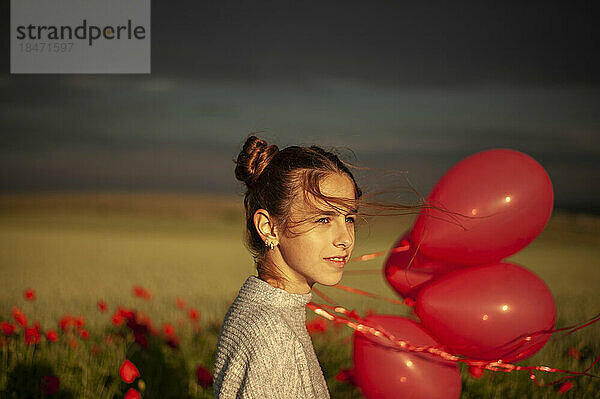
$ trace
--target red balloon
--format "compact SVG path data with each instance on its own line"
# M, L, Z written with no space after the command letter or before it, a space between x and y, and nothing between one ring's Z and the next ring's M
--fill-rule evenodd
M460 266L449 264L439 261L428 259L422 256L408 238L411 233L407 233L398 239L390 251L384 265L384 271L386 279L392 288L393 288L403 297L407 297L415 299L419 291L427 282Z
M392 344L387 339L355 331L353 348L355 381L367 399L403 398L408 399L446 399L459 398L461 391L461 380L459 371L456 364L436 358L430 355L420 355L400 350ZM391 315L376 315L365 318L365 324L375 327L379 326L399 339L405 340L414 345L438 346L434 339L416 322L399 316Z
M549 177L541 165L527 154L508 149L496 149L479 152L464 159L450 169L436 184L427 199L427 203L458 214L452 214L434 209L423 209L416 221L411 236L411 241L416 244L420 243L420 252L426 257L456 264L471 265L495 262L514 254L526 246L538 236L550 218L553 206L553 188Z
M502 360L512 362L528 358L541 349L550 337L556 318L556 309L552 295L543 281L531 271L517 265L505 262L457 269L440 277L423 288L418 295L415 311L425 328L443 345L451 352L460 354L472 359L485 360Z

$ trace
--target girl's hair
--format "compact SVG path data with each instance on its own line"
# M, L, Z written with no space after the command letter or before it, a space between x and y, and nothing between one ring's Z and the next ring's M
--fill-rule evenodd
M257 270L261 277L273 280L281 284L284 279L275 266L266 262L266 256L268 249L256 230L254 223L254 214L259 209L265 209L275 219L284 234L294 234L293 227L306 220L291 220L291 206L297 194L302 193L306 202L309 193L338 210L356 210L366 204L361 201L363 194L349 168L350 165L340 160L338 156L317 146L304 147L292 146L280 150L276 145L268 145L266 141L252 135L247 139L236 160L235 177L245 183L247 188L244 199L246 222L246 245L254 258ZM352 180L356 198L352 200L327 196L320 191L319 186L321 180L331 174L344 174ZM389 205L373 202L369 202L374 208L401 211L420 209L420 206L400 205L395 204Z

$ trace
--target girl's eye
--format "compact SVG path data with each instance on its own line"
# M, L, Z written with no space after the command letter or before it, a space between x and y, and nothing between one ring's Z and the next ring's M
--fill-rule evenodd
M331 222L329 217L324 217L322 218L318 218L320 219L316 220L316 223L323 223L323 224ZM346 217L346 223L350 223L354 224L356 219L355 217Z

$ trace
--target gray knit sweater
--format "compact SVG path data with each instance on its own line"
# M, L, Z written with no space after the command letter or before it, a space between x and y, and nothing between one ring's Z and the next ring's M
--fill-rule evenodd
M329 392L310 337L306 328L306 304L311 300L312 292L305 294L293 294L275 287L255 276L249 276L241 288L236 298L227 312L219 334L216 352L214 374L214 397L219 399L230 398L313 398L318 399L330 397Z

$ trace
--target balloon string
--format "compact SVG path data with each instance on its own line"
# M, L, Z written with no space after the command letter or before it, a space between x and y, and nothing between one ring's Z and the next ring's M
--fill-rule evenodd
M348 261L348 263L353 262L368 261L387 254L390 253L396 253L408 251L411 247L408 245L404 245L402 246L396 247L389 250L385 250L367 254L353 258Z
M478 367L492 371L499 371L506 372L528 370L531 380L539 386L549 386L573 378L584 375L596 378L600 377L587 372L600 361L599 355L592 364L582 372L571 371L542 366L519 366L509 363L505 363L500 359L494 362L487 362L479 360L458 357L447 352L436 346L426 346L416 347L405 341L399 340L378 325L379 329L365 325L356 310L349 311L342 307L337 305L320 291L313 288L319 296L334 306L321 304L338 312L359 321L358 324L330 313L312 302L306 305L312 310L319 315L335 322L345 324L356 331L386 338L393 344L403 350L418 353L425 352L443 359L457 363L464 363L470 366ZM510 351L516 350L526 342L531 341L533 337L543 334L551 334L562 331L568 331L563 337L597 322L600 321L600 313L582 325L577 325L551 330L541 330L528 335L512 347ZM410 243L406 240L402 240L402 245L391 249L363 255L349 260L350 262L368 261L387 254L403 252L410 250ZM546 384L542 384L537 381L534 371L571 374ZM347 291L399 304L403 304L407 302L387 298L350 287L338 284L334 287ZM424 232L406 269L408 271L420 246L424 234L431 215L427 214L425 221ZM379 274L381 270L356 270L345 273L368 274L366 273ZM504 345L506 347L522 337L520 337ZM405 272L408 286L412 286L408 280L408 276Z
M537 379L532 370L529 371L530 377L530 379L535 382L535 384L541 387L554 385L566 380L569 379L578 377L578 375L568 375L556 380L549 383L543 384L537 381ZM591 369L596 364L600 361L600 354L591 365L582 372L585 373Z
M563 337L590 325L600 321L600 313L581 325L574 325L557 329L541 330L518 337L507 343L499 346L493 349L504 351L510 353L517 350L538 335L551 334L563 331L568 331ZM386 298L379 295L343 285L337 283L334 287L350 292L387 301L391 303L412 306L405 300L403 301ZM313 290L327 302L336 306L337 306L335 302L320 291L313 288Z
M401 245L390 249L367 254L356 257L349 260L348 263L353 262L359 262L371 260L385 255L409 251L411 247L408 240L402 240ZM410 270L413 263L415 257L420 246L429 221L429 213L428 216L425 220L424 232L405 270L405 276L406 282L410 288L414 285L408 280L408 276L406 271ZM378 274L382 272L378 270L370 271L372 270L359 270L353 271L352 270L344 272L347 274L349 273L354 274Z
M599 321L600 319L600 314L598 314L584 324L579 326L575 326L567 327L560 330L570 329L572 330L563 335L566 336L572 334L572 333L590 325Z
M569 331L563 337L571 334L574 332L600 321L600 313L581 325L576 325L550 330L542 330L516 338L508 343L499 346L495 349L512 352L523 346L527 342L531 341L536 336L544 334L552 334L563 331ZM403 301L391 299L375 294L343 285L338 284L333 287L350 292L386 301L397 304L406 304L412 306L405 300ZM354 259L364 260L379 256L387 251L382 251L371 254L364 255ZM393 248L389 252L400 252L408 250L411 246L408 242L404 245ZM334 304L336 303L321 292L313 288L319 296L329 303ZM380 270L357 270L353 272L368 273L380 273ZM353 271L349 271L345 273L348 273Z
M317 288L313 287L312 289L313 291L327 302L331 304L335 304L335 302L319 290Z
M568 330L569 331L560 338L563 338L572 333L597 322L600 321L600 313L581 325L575 325L556 329L544 330L537 331L533 333L524 335L516 338L509 342L494 349L496 349L511 352L517 349L525 344L525 343L531 341L535 337L539 335L550 335L559 332ZM513 348L508 346L517 341Z
M551 334L562 331L569 330L565 335L569 335L578 330L600 321L600 314L598 314L582 325L576 325L553 330L542 330L529 335L525 337L525 341L530 341L534 336L542 334ZM405 241L401 241L407 244L393 248L388 251L381 251L364 255L352 259L348 262L359 261L363 261L368 260L390 253L404 252L410 249L410 244ZM362 295L384 300L394 303L407 303L401 301L389 299L381 296L338 284L334 286L334 287ZM378 274L383 273L378 269L364 269L362 270L350 270L345 272L345 274L351 273L362 274ZM314 288L313 288L317 293L319 295L329 303L334 303L331 299L327 298L324 294ZM507 345L522 337L519 337L505 345Z
M600 377L587 372L600 360L600 355L592 365L582 372L559 369L546 366L520 366L510 363L504 363L501 359L491 362L460 357L444 351L440 346L414 346L407 341L398 339L379 325L374 322L374 326L365 324L365 320L361 318L356 310L349 311L343 307L321 304L316 304L310 301L307 305L314 313L331 321L344 324L356 331L360 332L369 340L368 334L378 337L384 337L393 345L402 350L417 353L426 353L434 356L446 361L457 363L461 363L493 371L509 372L526 370L530 372L530 380L535 381L534 370L539 371L570 374L569 378L573 378L576 376L588 376L596 378ZM324 307L329 308L338 313L342 313L349 318L356 320L357 322L335 315L325 310ZM371 341L372 344L378 345L378 343Z
M552 334L563 331L570 330L562 336L564 337L597 322L600 321L600 313L581 325L575 325L552 330L541 330L523 337L518 337L508 343L507 343L495 349L505 348L514 342L521 339L522 341L516 343L511 351L519 347L524 343L530 341L537 335L546 334ZM380 299L393 303L400 304L406 304L406 300L404 301L395 300L387 298L350 287L338 284L333 287L361 295L368 296L373 298ZM388 251L379 251L379 252L368 254L355 258L349 261L359 261L368 260L385 254ZM367 274L371 273L378 274L382 272L377 269L371 270L365 269L363 270L352 270L344 272L346 273ZM407 244L390 249L389 253L393 253L406 251L410 249L410 244L405 241L401 241ZM334 304L332 300L324 295L323 293L313 288L319 296L328 302Z
M361 295L378 299L392 303L397 304L402 304L406 303L403 300L393 299L361 290L351 287L340 284L336 284L334 287L345 291L355 293ZM327 302L334 303L328 300Z
M540 366L526 367L513 365L515 370L528 370L531 379L537 386L548 386L556 384L565 380L583 375L597 377L597 376L587 373L594 365L600 361L600 355L594 362L581 373L577 372L551 368L544 366ZM574 325L551 330L541 330L528 335L507 351L513 352L537 335L546 334L552 334L563 331L569 331L561 337L563 338L574 332L600 321L600 313L581 325ZM337 312L358 320L362 320L356 310L349 311L343 307L335 305L335 302L326 296L320 291L313 288L317 294L333 305L321 305L321 306L330 308ZM533 373L534 370L552 372L559 372L571 374L546 384L540 384ZM488 363L471 359L463 359L456 357L456 359L449 359L456 362L460 362L494 371L500 371L509 372L513 370L502 369L497 367L494 363ZM314 312L333 321L345 324L356 330L349 322L338 316L332 315L332 319L312 308ZM378 298L379 296L349 287L343 286L342 289L359 294ZM500 347L503 348L522 338L520 337ZM502 363L506 368L508 363ZM402 303L399 301L392 301L395 303ZM411 350L414 352L420 352L417 350ZM485 366L490 364L492 368ZM429 353L436 354L429 351ZM502 360L497 361L502 362Z

